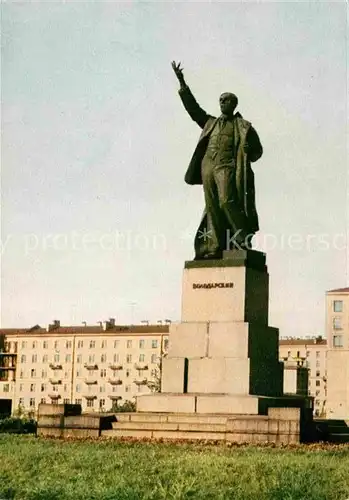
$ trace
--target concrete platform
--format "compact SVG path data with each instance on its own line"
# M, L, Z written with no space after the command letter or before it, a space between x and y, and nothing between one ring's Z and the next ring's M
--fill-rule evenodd
M223 415L208 414L203 415L188 413L184 414L176 413L138 413L116 414L117 421L113 423L113 429L102 431L102 437L117 438L131 437L137 439L146 438L150 439L199 440L205 441L209 440L242 443L264 443L287 444L300 442L300 409L294 408L292 412L284 412L282 408L270 409L268 415L261 416L255 415L246 416L229 414ZM277 410L275 415L271 410ZM273 417L278 414L278 418Z

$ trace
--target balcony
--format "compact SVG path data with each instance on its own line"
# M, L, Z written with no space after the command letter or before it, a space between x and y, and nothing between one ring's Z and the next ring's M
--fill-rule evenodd
M108 382L109 383L112 385L122 385L123 382L122 381L119 377L119 379L110 379L109 377Z
M147 378L144 378L140 379L135 379L134 382L137 386L146 385L147 385L148 381Z
M17 354L11 353L0 352L0 370L16 370L16 362Z
M124 367L120 364L114 363L116 364L110 364L109 367L110 369L115 370L122 370L123 368Z
M135 369L140 371L143 370L148 370L148 365L146 363L142 363L138 362L140 363L135 363L134 367Z
M60 395L56 393L50 393L48 394L49 398L51 398L53 400L57 400L61 398L61 395Z
M52 370L61 370L62 368L62 364L58 363L50 363L49 366Z
M122 398L121 396L117 395L110 395L108 396L111 400L116 401L121 400Z
M85 384L90 385L96 385L97 383L97 379L92 379L93 378L89 379L85 379Z
M51 378L50 377L49 382L53 385L60 385L62 384L62 380L61 379Z
M85 363L84 366L87 370L98 370L98 365L94 363Z
M92 394L85 394L83 397L88 400L92 400L97 399L97 396Z

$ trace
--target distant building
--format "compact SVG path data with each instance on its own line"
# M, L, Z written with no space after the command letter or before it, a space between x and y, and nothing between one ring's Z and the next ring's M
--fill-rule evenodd
M279 354L280 360L284 362L285 366L285 381L287 384L287 370L297 366L309 369L308 383L309 395L314 396L314 414L317 416L324 416L326 413L327 389L327 341L321 337L297 338L281 338L279 342ZM286 393L288 388L283 386Z
M129 326L115 325L115 320L109 320L104 329L101 325L91 326L61 326L59 321L55 321L47 330L37 325L30 329L0 329L0 412L10 404L12 411L18 408L35 411L40 402L55 403L80 403L83 411L110 410L115 402L131 400L134 396L151 391L146 384L156 376L159 359L167 350L169 325L145 325Z
M342 288L340 289L331 290L326 293L326 323L327 337L329 341L328 350L327 370L328 374L328 418L341 419L349 419L349 288Z

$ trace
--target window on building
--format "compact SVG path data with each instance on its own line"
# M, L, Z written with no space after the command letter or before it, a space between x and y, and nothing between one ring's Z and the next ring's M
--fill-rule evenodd
M316 367L319 368L320 366L320 361L318 361L320 360L316 361Z
M77 357L77 363L81 363L82 361L82 354L78 354Z
M25 355L21 355L21 363L26 363L26 356Z
M78 394L81 390L81 388L80 384L77 384L76 387L76 391Z
M128 363L132 363L132 356L131 354L127 354L126 361Z
M95 341L94 340L90 340L89 347L90 349L95 348Z
M32 349L36 349L37 347L37 341L34 340L32 343Z
M45 404L46 403L46 399L45 398L41 398L40 401L41 403Z
M32 357L32 363L36 363L37 361L37 354L33 354Z
M53 385L52 387L52 391L54 392L58 392L58 386L57 385Z
M89 408L93 408L94 406L94 400L92 399L88 399L87 402L87 407Z
M35 407L35 398L30 398L29 405L32 409L33 408Z
M306 356L307 358L310 357L310 351L306 351Z
M63 392L67 392L68 387L67 384L64 384L63 387Z
M9 392L10 388L9 384L4 384L3 388L3 392Z
M83 341L81 340L79 340L77 346L78 348L82 348L83 346Z
M102 340L101 344L101 348L103 349L107 348L107 340Z
M334 317L333 320L333 329L336 330L341 330L342 328L342 319L339 317Z
M131 386L130 385L126 385L125 388L125 392L131 392Z
M24 370L21 370L20 373L20 377L18 378L22 378L20 379L24 378Z
M115 385L113 385L112 388L112 392L114 393L119 392L119 386Z
M90 355L89 356L89 363L94 363L95 361L95 356L96 355L92 354Z
M23 392L24 386L24 385L22 382L19 386L19 391L22 392Z
M64 398L63 401L63 403L68 404L70 403L70 399L68 398Z
M118 340L114 340L114 348L118 348L119 346L120 341Z
M66 349L70 349L72 346L72 342L71 340L67 340L66 343Z
M48 355L46 354L44 355L43 356L42 361L43 363L47 363L48 361Z
M100 385L99 391L101 392L99 393L104 393L105 391L105 385Z
M44 340L46 341L43 341L43 348L46 349L48 348L48 341Z
M77 370L76 372L76 376L79 377L81 376L81 370Z
M42 370L41 376L43 379L47 378L47 371L46 370Z
M31 378L35 378L36 376L36 370L35 369L31 369Z
M113 357L113 362L115 363L119 362L119 359L120 357L118 353L115 353Z
M127 340L127 348L132 348L132 340Z
M343 347L343 335L334 335L333 338L333 347Z
M318 369L316 372L316 377L320 377L320 372Z
M82 400L78 398L76 399L75 400L75 404L80 404L81 405L82 404Z
M100 399L99 404L100 408L104 408L105 406L105 399Z
M320 390L316 390L315 395L315 396L319 396L320 394Z
M156 354L152 354L151 359L151 363L153 363L153 364L157 363L158 357Z
M343 312L343 301L339 300L334 300L333 303L333 311L336 312Z
M27 346L27 341L22 341L21 346L22 349L25 349Z
M317 387L320 386L320 380L316 380L316 385Z
M46 384L42 383L41 386L41 392L45 392L46 390Z
M145 341L144 339L140 339L139 342L139 347L140 349L144 349L145 345Z
M107 373L106 369L101 369L100 372L100 376L101 378L105 378L107 374Z
M167 351L168 349L169 341L170 340L166 338L165 340L164 338L164 350Z
M144 354L140 354L139 357L139 362L141 363L145 362L145 356Z
M54 362L58 363L60 360L60 355L56 353L55 355L54 353Z
M22 397L20 398L19 399L19 406L24 407L24 398Z
M59 341L57 340L55 340L54 343L54 349L58 349L59 345Z
M105 363L107 359L107 355L106 354L102 354L101 357L101 363Z
M287 357L290 358L291 356L291 351L288 351L287 353Z
M315 401L315 406L319 406L320 404L320 402L317 398Z
M35 384L30 384L30 392L35 392Z
M157 370L156 369L152 369L151 372L151 377L155 377L157 374Z
M152 341L152 348L157 348L158 346L158 340L154 339Z
M71 362L71 354L67 354L65 357L65 362L67 363Z

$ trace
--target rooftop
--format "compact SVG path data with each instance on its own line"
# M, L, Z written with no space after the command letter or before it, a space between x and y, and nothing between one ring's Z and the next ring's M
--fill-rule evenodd
M61 326L57 320L55 323L48 325L48 328L43 328L38 325L31 328L0 328L0 336L44 336L61 335L59 336L72 335L87 335L92 336L97 335L124 334L128 335L137 334L165 334L169 332L169 324L124 325L116 325L113 323L108 322L104 328L102 324L94 325L90 325L80 326L82 325Z
M327 345L327 339L325 339L321 337L316 337L318 338L288 338L290 339L284 338L280 338L279 343L279 345L301 345L305 346L318 345Z
M346 294L349 293L349 287L347 287L343 288L335 289L327 291L327 293L342 293Z

